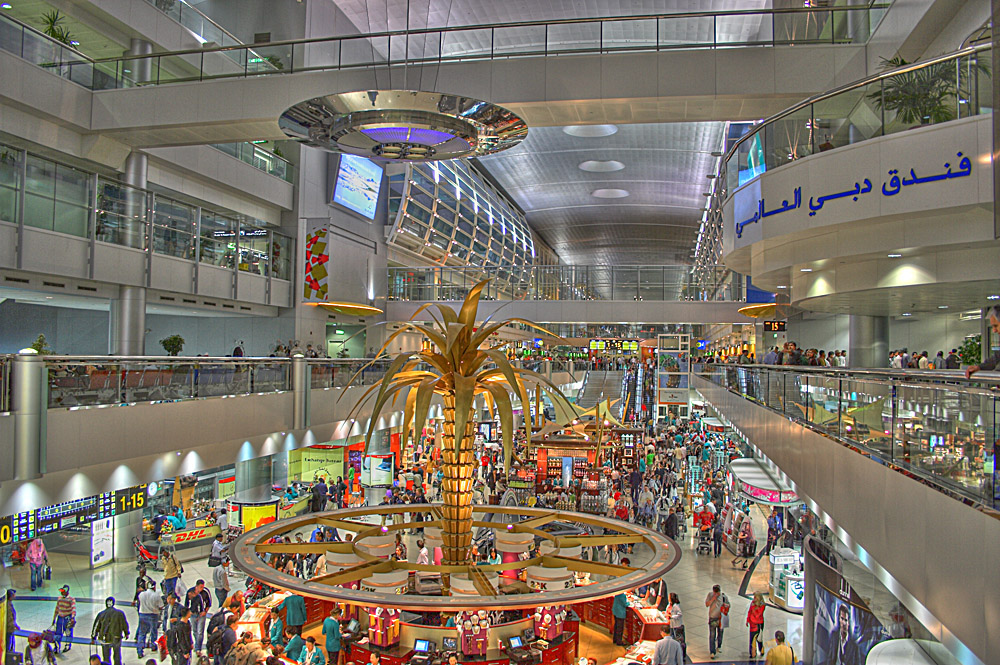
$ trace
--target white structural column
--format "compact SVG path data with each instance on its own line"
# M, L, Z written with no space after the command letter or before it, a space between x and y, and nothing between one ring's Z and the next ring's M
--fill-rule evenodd
M12 408L14 419L14 456L13 460L15 480L30 480L39 478L45 472L45 451L47 404L47 395L46 364L31 348L14 356L12 376Z
M888 366L888 316L849 315L849 353L848 358L851 367L862 368L883 368Z

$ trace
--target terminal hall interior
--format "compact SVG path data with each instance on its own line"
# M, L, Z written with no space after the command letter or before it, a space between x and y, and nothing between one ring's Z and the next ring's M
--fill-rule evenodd
M1000 569L990 563L1000 545L1000 219L996 212L1000 85L994 0L280 0L2 0L0 10L0 663L17 665L393 665L676 665L707 662L779 665L987 665L1000 661Z

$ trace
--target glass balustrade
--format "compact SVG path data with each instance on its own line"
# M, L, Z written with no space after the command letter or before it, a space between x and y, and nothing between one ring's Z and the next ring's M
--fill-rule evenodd
M483 300L580 300L677 301L738 300L742 298L741 275L720 270L706 288L694 284L689 266L561 266L523 266L513 272L509 283L491 279L483 293ZM495 277L500 268L483 267L390 267L388 271L388 299L416 301L462 300L474 285L485 279Z
M699 376L840 441L879 462L898 469L966 501L996 507L993 488L994 446L996 439L1000 377L978 376L970 382L959 372L856 370L806 370L801 368L747 367L728 365L705 365Z
M306 71L549 55L751 46L865 43L891 2L870 2L863 4L826 8L806 7L774 10L682 13L446 28L353 35L246 46L212 20L182 0L146 0L195 34L205 47L188 51L124 57L96 61L8 17L0 17L0 49L17 54L55 73L94 90Z

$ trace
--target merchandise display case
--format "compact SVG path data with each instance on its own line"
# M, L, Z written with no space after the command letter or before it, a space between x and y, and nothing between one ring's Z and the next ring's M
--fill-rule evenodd
M770 568L769 589L769 598L777 605L790 611L799 613L803 612L805 587L802 557L799 551L789 548L774 548L769 555Z

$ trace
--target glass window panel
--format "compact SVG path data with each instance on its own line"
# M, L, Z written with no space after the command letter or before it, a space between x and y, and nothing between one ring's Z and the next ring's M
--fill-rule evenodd
M414 218L426 224L430 222L431 216L431 212L428 210L416 205L412 205L407 208L408 213Z
M35 228L52 229L53 225L54 207L54 202L52 199L29 192L25 194L24 202L25 206L24 224Z
M439 204L437 208L437 215L448 222L450 227L454 225L455 216L455 212L448 208Z
M85 172L62 165L56 165L55 196L59 200L84 206L88 206L89 178Z
M55 217L53 230L81 237L88 237L88 209L85 207L57 201L55 205Z
M433 208L434 200L432 196L421 191L419 189L413 188L411 191L411 195L414 201L420 204L429 210Z
M457 233L455 237L456 242L467 248L471 246L472 241L470 237L465 235L461 233Z
M412 181L426 191L434 191L435 186L433 177L429 175L425 175L415 167L414 167Z
M293 247L291 239L285 236L273 232L272 239L271 261L273 268L273 277L284 280L291 280L291 269L290 260Z
M433 228L437 231L450 237L453 231L453 227L444 220L439 218L435 218L433 224Z
M468 222L460 218L457 225L459 230L471 235L473 232L473 226Z
M432 233L430 240L431 245L438 247L442 249L446 249L450 243L450 239L444 236L437 233Z
M446 187L442 182L442 186L439 190L439 196L441 201L452 208L456 207L458 202L454 195L454 185L448 183Z
M0 184L0 221L15 223L17 219L17 200L18 202L17 190L12 187L7 187Z
M54 196L54 189L56 165L51 162L29 154L27 162L26 185L26 191L50 197Z

